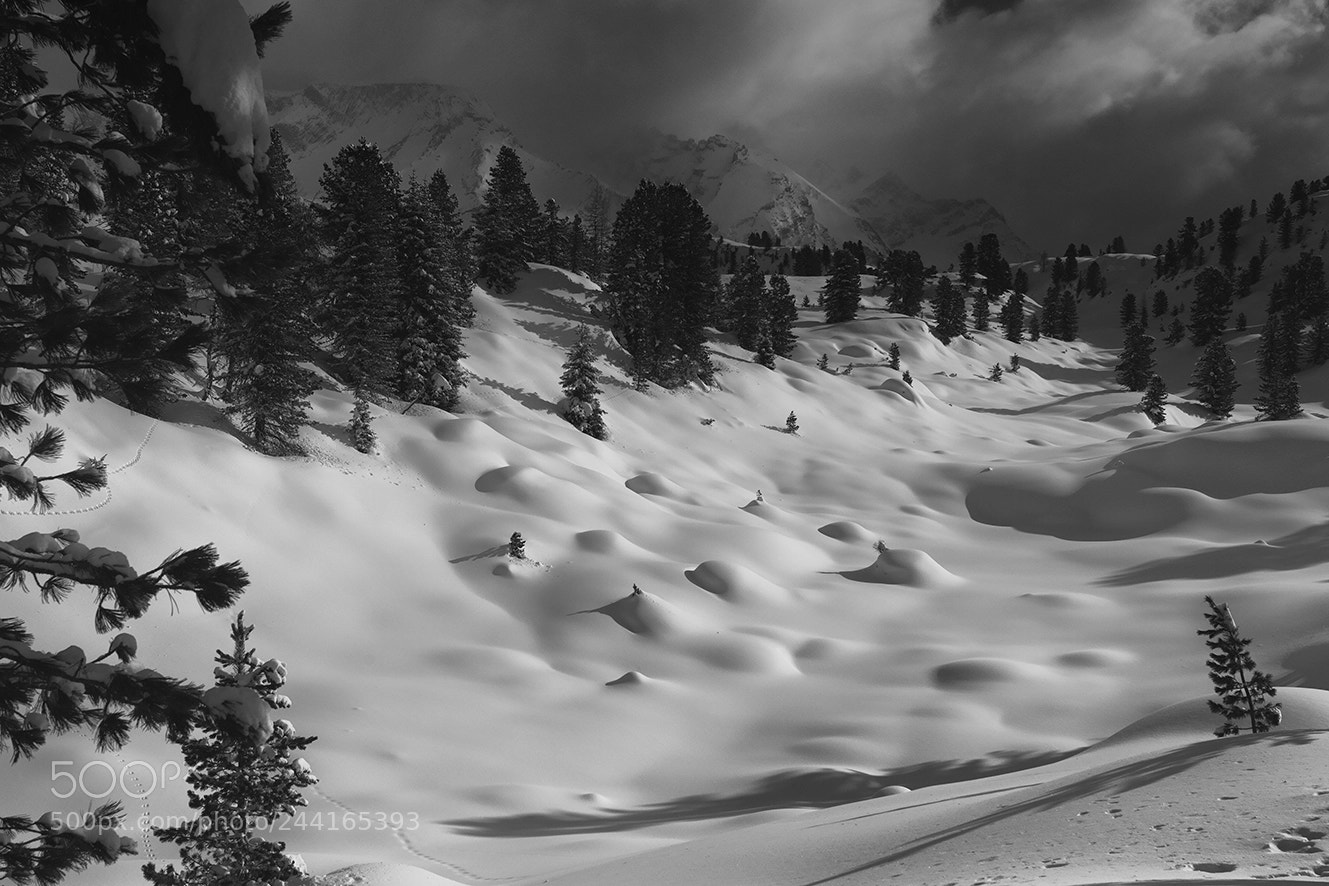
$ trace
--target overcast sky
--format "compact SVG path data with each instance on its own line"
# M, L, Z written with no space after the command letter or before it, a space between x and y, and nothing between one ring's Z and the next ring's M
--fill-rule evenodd
M271 88L293 88L317 81L363 83L420 80L450 84L483 98L529 149L574 166L643 125L695 138L721 132L770 150L799 169L814 171L823 163L898 174L926 196L987 197L1034 246L1060 250L1072 238L1097 248L1119 232L1133 248L1148 249L1190 213L1202 217L1284 188L1295 178L1329 177L1329 57L1327 0L294 0L295 21L265 60L265 76ZM264 0L243 0L252 13L268 5Z

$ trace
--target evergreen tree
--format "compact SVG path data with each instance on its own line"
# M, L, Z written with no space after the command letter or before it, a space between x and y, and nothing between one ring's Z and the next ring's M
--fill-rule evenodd
M1095 298L1104 295L1106 291L1106 283L1099 263L1095 261L1088 264L1080 282L1080 287L1085 293L1088 298Z
M261 177L256 209L246 228L251 247L242 266L227 269L232 280L247 283L253 290L248 300L220 304L218 314L224 318L219 335L219 351L226 358L225 393L228 414L239 418L241 428L250 435L259 451L276 455L299 453L299 430L308 423L309 397L316 388L316 376L301 364L312 358L313 324L305 311L312 298L305 280L316 255L309 213L300 201L280 135L273 129L267 170Z
M845 250L839 250L835 255L830 276L822 290L822 299L827 323L849 322L855 319L860 306L860 277L858 263L853 254Z
M1256 411L1266 420L1285 420L1301 415L1300 388L1295 375L1297 358L1295 350L1298 339L1293 333L1298 324L1291 318L1282 316L1279 312L1270 312L1261 335L1258 355L1259 371L1259 392L1255 400Z
M769 325L768 305L769 295L764 276L755 257L749 255L724 288L724 301L722 311L722 329L733 332L740 347L755 352L759 340L767 332Z
M912 386L913 380L911 373L907 370L905 370L902 375L901 380L907 385Z
M1227 275L1214 267L1204 267L1194 277L1195 296L1191 317L1190 328L1191 340L1195 345L1203 347L1214 338L1220 336L1224 330L1232 308L1232 293L1231 282Z
M1281 723L1282 716L1279 704L1269 703L1267 699L1277 694L1269 676L1258 670L1248 650L1251 640L1240 636L1235 621L1227 604L1217 604L1211 596L1205 596L1209 611L1204 615L1210 627L1196 632L1206 638L1205 645L1211 650L1207 662L1211 681L1220 701L1208 701L1210 712L1224 716L1224 723L1214 733L1220 737L1239 734L1244 728L1253 733L1264 733Z
M758 364L771 369L775 369L775 355L768 335L763 332L759 338L755 352L754 361Z
M826 371L829 369L828 354L823 353L818 360L816 365L819 370Z
M1024 268L1019 268L1014 273L1012 287L1015 293L1021 295L1027 295L1029 284L1028 276Z
M0 369L0 435L14 437L28 430L35 415L59 414L71 396L84 400L110 393L136 409L149 408L170 390L172 373L192 368L205 340L202 328L154 329L157 311L183 305L184 286L142 286L147 299L119 300L105 282L107 269L117 269L122 279L183 281L200 291L216 280L217 298L231 297L214 269L225 257L210 244L183 251L171 261L124 247L92 226L116 231L114 221L103 217L105 183L101 160L128 176L191 168L224 179L235 200L245 200L238 182L253 183L253 166L224 154L214 119L192 103L178 72L166 60L147 9L142 6L8 0L0 14L6 29L0 44L0 118L9 121L0 137ZM76 645L48 653L19 618L0 617L0 745L14 761L31 758L51 735L85 732L101 752L122 748L134 726L184 737L203 713L200 688L132 663L139 645L132 633L117 633L101 656L91 657ZM231 606L249 583L238 563L220 564L211 544L175 554L153 569L138 572L123 553L102 548L70 527L0 541L0 590L35 589L46 603L66 602L77 589L96 604L93 625L99 634L120 629L144 614L159 594L192 594L208 612ZM69 873L136 851L132 840L117 833L121 809L113 802L90 811L91 826L64 828L49 815L36 818L0 809L0 880L20 884L57 882ZM106 486L104 461L93 458L60 473L42 467L63 455L65 434L49 426L0 451L0 494L42 513L53 507L52 486L62 483L81 497ZM143 120L112 135L70 132L62 110L87 110L106 120ZM51 89L43 64L73 59L79 70L60 73L80 88L62 94ZM46 173L59 168L58 186ZM219 87L232 85L223 71Z
M995 363L989 372L988 379L995 382L1000 382L1003 376L1003 370L1000 363Z
M145 864L143 876L155 886L240 886L293 880L300 873L294 861L284 853L285 843L265 840L261 832L308 803L300 792L318 782L308 764L297 755L316 739L297 735L288 719L272 720L271 711L289 707L290 700L280 693L288 677L285 664L273 658L261 663L248 643L253 627L244 624L242 611L231 626L232 651L217 651L216 685L203 695L210 710L225 711L232 707L248 712L244 723L228 715L209 716L203 723L201 736L188 738L181 747L188 768L189 804L198 816L182 825L153 829L154 837L181 846L180 866Z
M1168 331L1165 337L1165 342L1170 345L1174 345L1180 343L1186 336L1186 327L1179 317L1174 316L1169 326Z
M400 180L394 168L384 159L377 146L362 139L354 145L343 147L325 168L319 183L327 203L324 213L324 237L333 244L333 255L328 270L329 307L322 320L344 380L353 388L384 393L390 385L395 365L395 308L400 294L395 243L396 221L400 206Z
M966 327L964 297L953 285L949 277L943 275L939 280L934 297L935 302L933 334L943 342L948 344L954 338L963 336L967 331Z
M1231 415L1235 404L1235 393L1238 385L1236 378L1236 365L1221 337L1215 337L1209 341L1196 365L1191 383L1196 388L1198 400L1217 418L1226 418Z
M1030 314L1028 318L1028 329L1030 341L1037 342L1041 337L1042 321L1040 316L1036 314Z
M1123 328L1135 321L1138 312L1137 299L1133 292L1127 292L1123 297L1119 313L1120 324Z
M522 560L526 560L525 545L525 541L520 532L513 532L508 543L508 555L511 559Z
M586 248L586 241L585 232L581 216L575 213L568 229L567 252L567 269L575 273L581 273L583 269L583 260Z
M1045 295L1040 323L1040 330L1043 335L1051 337L1059 337L1063 326L1062 313L1064 306L1061 290L1051 285Z
M560 209L556 201L551 198L546 201L544 209L542 247L540 251L540 261L546 264L561 267L567 267L568 239L566 225L560 214Z
M513 148L505 145L500 148L494 164L489 173L481 205L475 216L475 257L477 278L497 293L509 293L515 288L517 275L525 270L527 262L534 261L540 256L538 245L543 227L540 208L531 192L521 160Z
M888 350L888 368L895 370L899 370L900 366L901 354L899 344L893 341Z
M1129 391L1144 391L1154 375L1155 364L1154 359L1155 341L1153 337L1148 335L1143 325L1136 321L1127 326L1120 358L1115 371L1116 380Z
M583 259L586 273L593 278L598 278L604 274L610 253L613 220L611 216L611 200L609 192L597 182L585 207L587 241L585 255Z
M458 201L442 171L438 170L432 174L426 187L433 213L434 222L440 235L440 246L449 277L448 290L453 294L454 302L447 311L459 326L468 327L474 324L475 310L471 300L471 290L475 283L475 271L471 248L470 232L464 228L460 215Z
M1140 404L1140 409L1155 425L1163 423L1166 419L1165 407L1167 402L1168 392L1165 383L1159 375L1155 374L1150 377Z
M397 248L401 303L399 325L395 331L397 346L397 395L411 404L422 402L445 409L455 408L464 377L460 362L465 356L462 349L461 318L457 316L457 308L467 296L457 290L457 280L450 272L440 230L440 221L428 191L413 179L401 198Z
M568 405L562 416L579 431L601 441L607 437L599 396L601 389L599 385L600 374L595 365L588 330L584 325L579 330L578 340L571 349L564 363L560 383Z
M376 435L372 427L372 415L369 410L368 402L363 393L357 390L353 397L353 406L348 428L353 446L357 451L367 454L371 454L375 451L377 443Z
M974 284L978 261L978 254L972 242L964 242L958 261L959 282L962 292L966 292Z
M769 318L769 337L772 350L775 355L787 358L791 356L797 342L794 327L798 319L798 311L787 279L779 274L770 276L768 288L769 300L767 311Z
M1314 318L1306 348L1307 354L1307 362L1312 365L1322 365L1329 360L1329 316L1321 313Z
M1152 313L1154 317L1161 317L1167 314L1169 308L1167 294L1162 290L1157 290L1153 296L1152 305Z
M720 282L711 254L710 222L702 208L681 184L642 181L616 216L608 285L610 319L616 335L633 357L634 373L640 384L652 381L667 386L677 386L694 377L709 385L715 371L706 348L705 328L710 324L717 305Z
M786 418L785 428L785 432L791 434L796 434L800 428L795 414L792 410Z
M1000 318L1005 338L1010 341L1017 343L1023 340L1025 327L1023 296L1016 291L1012 291L1000 311Z

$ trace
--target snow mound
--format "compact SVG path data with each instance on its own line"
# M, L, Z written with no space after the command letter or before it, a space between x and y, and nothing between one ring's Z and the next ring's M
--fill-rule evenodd
M1092 750L1115 748L1122 745L1173 746L1213 738L1214 730L1222 723L1222 719L1208 710L1209 695L1191 699L1168 706L1137 720L1094 745ZM1284 720L1271 736L1293 730L1329 730L1329 691L1297 687L1279 686L1273 700L1279 704Z
M1067 668L1080 669L1104 669L1131 664L1137 660L1136 656L1126 651L1113 649L1099 649L1078 650L1058 655L1055 660L1057 664Z
M634 591L626 596L603 606L588 610L583 610L572 614L603 614L631 633L653 637L684 633L690 626L691 619L677 608L653 594Z
M819 527L818 532L829 537L847 543L872 542L877 538L858 523L851 521L836 521Z
M612 530L604 529L581 531L574 536L574 542L579 549L588 552L603 554L609 554L619 551L626 543L624 538L618 533Z
M965 581L942 567L927 552L911 549L888 549L881 551L873 564L862 569L842 572L843 577L860 582L901 585L923 588L945 588L961 584Z
M686 503L695 503L693 496L675 482L659 474L652 472L645 472L628 479L624 485L630 490L640 495L649 495L662 497Z
M460 882L433 874L420 868L409 865L380 862L353 865L339 870L320 878L320 886L464 886Z
M604 684L608 687L628 687L639 686L655 681L637 671L628 671L621 676Z
M767 675L796 675L799 670L789 649L784 645L770 638L737 632L711 633L699 632L687 639L683 646L684 650L703 663L728 671Z
M948 662L937 667L932 671L932 681L940 688L948 690L979 690L992 688L996 684L1027 684L1046 680L1053 675L1048 669L1035 664L994 657L977 657Z
M700 564L694 569L685 571L684 576L695 585L729 602L741 604L761 604L786 603L789 599L788 592L761 576L742 566L719 560L709 560Z

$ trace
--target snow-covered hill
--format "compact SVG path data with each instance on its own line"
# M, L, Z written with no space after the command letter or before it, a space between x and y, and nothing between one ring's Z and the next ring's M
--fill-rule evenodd
M1013 262L1030 259L1037 253L1020 236L997 209L983 199L932 199L920 195L894 174L885 174L863 187L848 202L849 209L866 221L888 247L919 251L925 261L943 268L954 262L965 242L977 243L985 233L997 234L1004 257Z
M107 452L111 495L64 503L74 513L2 518L19 531L73 527L142 561L206 540L247 566L255 585L242 602L260 652L287 661L295 726L320 738L307 754L321 780L303 817L276 834L320 872L371 861L331 882L371 885L494 881L567 884L974 883L981 877L1100 884L1229 870L1236 879L1314 869L1329 773L1322 761L1323 689L1329 689L1323 543L1329 488L1324 372L1303 378L1307 419L1255 424L1247 386L1234 420L1215 423L1177 395L1157 429L1111 379L1113 310L1085 309L1086 342L1006 342L996 330L943 346L920 320L890 314L870 295L858 321L830 326L803 309L794 357L766 370L726 339L713 345L720 371L714 390L633 391L622 352L589 310L598 289L583 277L536 265L508 297L477 292L478 322L465 341L472 380L458 415L388 403L373 409L380 452L361 456L345 442L351 395L331 384L316 395L306 458L269 459L249 450L212 405L182 400L158 423L105 402L73 405L58 422L70 432L70 456ZM51 772L89 768L89 790L103 791L107 768L140 778L110 788L135 822L185 809L175 750L150 739L103 758L80 736L66 736L6 773L5 799L17 809L83 811L88 798L53 799ZM1201 597L1208 592L1231 604L1261 666L1289 691L1287 727L1266 739L1208 740ZM135 626L143 664L205 681L229 616L160 604ZM595 332L611 440L589 440L557 416L559 367L582 322ZM76 597L57 608L12 591L4 603L41 637L96 648L89 601ZM71 882L125 885L138 877L124 864ZM526 536L528 563L504 556L512 531ZM1022 366L993 383L987 370L1017 354ZM794 278L795 298L814 294L822 279ZM884 362L894 342L914 383ZM1124 736L1062 760L1136 722ZM793 410L801 431L781 431Z
M323 167L341 147L362 137L376 143L405 179L413 173L424 179L440 168L446 173L464 211L479 204L481 190L501 146L513 146L521 158L534 194L542 202L552 198L568 213L578 211L595 187L595 179L537 156L521 147L512 132L497 120L484 102L438 85L415 83L356 86L317 84L297 92L272 94L268 98L268 111L292 159L291 168L304 195L315 196Z

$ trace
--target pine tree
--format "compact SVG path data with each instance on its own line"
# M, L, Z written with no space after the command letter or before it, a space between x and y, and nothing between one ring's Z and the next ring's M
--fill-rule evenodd
M1025 324L1023 300L1023 296L1017 292L1012 291L1000 311L1000 319L1005 339L1017 343L1024 339Z
M1329 315L1322 313L1314 318L1306 348L1306 354L1307 362L1311 365L1322 365L1329 360Z
M542 247L540 251L540 261L546 264L561 267L567 267L567 253L568 249L566 224L561 217L559 205L552 198L547 200L544 207Z
M1132 292L1127 292L1123 297L1119 313L1120 323L1123 328L1127 326L1136 319L1137 311L1137 300L1136 295Z
M602 392L599 386L600 372L595 366L587 327L581 326L577 341L570 350L564 365L560 383L568 405L562 416L580 431L596 439L605 440L607 433L598 396Z
M525 545L525 540L520 532L513 532L508 543L508 555L511 559L522 560L526 560Z
M1143 325L1136 321L1127 326L1121 354L1115 372L1116 381L1131 391L1144 391L1154 375L1154 338L1147 333Z
M298 754L316 739L297 735L288 719L272 720L271 711L290 707L290 700L280 692L287 680L286 664L273 658L260 662L248 642L254 627L244 624L242 611L231 626L232 651L217 650L216 685L202 696L210 714L202 725L202 735L184 740L182 750L188 768L189 804L198 816L182 825L153 829L154 837L181 846L180 866L145 864L143 876L155 886L237 886L293 880L300 872L292 859L284 854L285 843L265 840L260 833L307 803L301 791L318 783L309 766ZM237 720L230 710L245 711L245 720Z
M1296 370L1297 322L1275 311L1269 314L1261 334L1258 356L1259 370L1259 392L1255 400L1256 410L1264 420L1284 420L1296 417L1302 413L1299 384L1294 374Z
M352 444L357 451L367 454L371 454L375 451L377 444L377 438L372 426L372 415L369 410L368 402L363 393L358 390L354 392L352 412L348 427Z
M784 276L776 274L770 277L768 287L768 296L769 336L772 350L775 355L787 358L791 356L797 343L797 337L793 330L798 319L798 312L788 281Z
M1021 365L1019 354L1012 354L1010 359L1009 368L1010 372L1015 372L1019 370Z
M770 319L768 311L769 294L765 278L755 257L749 255L724 288L721 329L733 332L739 346L750 351L755 351L759 340L767 334Z
M1218 737L1238 734L1244 730L1254 733L1265 733L1282 722L1280 705L1267 701L1277 693L1269 676L1258 670L1248 650L1250 639L1241 637L1228 604L1219 604L1209 595L1205 599L1209 611L1204 614L1210 628L1198 630L1197 634L1206 638L1205 644L1211 651L1207 661L1210 679L1220 700L1208 702L1210 712L1224 716L1225 723L1214 731Z
M449 314L459 326L470 327L474 324L475 310L471 300L471 290L475 283L474 261L471 252L470 232L464 228L459 211L459 203L449 184L445 174L439 169L432 174L426 187L440 239L440 245L449 276L448 289L453 295L454 302L449 309Z
M1230 277L1214 267L1204 267L1195 275L1194 285L1196 293L1191 314L1190 331L1192 343L1203 348L1214 338L1221 335L1224 330L1232 308L1232 287Z
M754 362L769 369L775 369L775 355L769 337L763 332L758 341L754 354Z
M586 273L593 278L598 278L604 273L608 260L611 246L612 224L610 209L610 194L603 186L597 182L585 207L587 239L584 263Z
M586 248L586 237L583 222L580 214L574 214L568 230L567 243L567 269L575 273L581 273L584 266L584 259Z
M954 287L949 277L943 275L938 282L934 298L934 315L935 319L933 334L943 342L948 344L952 339L963 336L967 331L966 327L964 297L962 293Z
M444 409L454 409L465 381L461 361L464 357L460 319L456 311L464 296L456 290L457 281L449 270L442 237L441 224L428 190L413 179L401 197L397 250L400 285L400 318L395 334L397 354L396 391L400 398L412 404L423 402Z
M261 176L256 211L245 230L252 246L243 265L227 269L229 278L252 287L250 298L218 306L218 315L225 318L218 336L218 351L227 361L224 388L228 414L239 418L241 428L252 437L258 450L271 455L299 454L299 430L308 423L309 397L317 387L315 375L301 364L312 357L313 324L306 311L313 298L305 281L316 254L310 214L299 200L280 135L272 131L268 170Z
M1165 342L1169 345L1176 345L1186 338L1186 327L1179 317L1174 316L1168 328L1168 331L1165 337Z
M706 384L712 383L715 371L706 347L706 330L716 310L720 285L711 250L710 221L701 207L681 183L658 185L644 180L621 208L615 220L608 286L610 320L616 336L633 357L634 376L643 384L652 381L671 388L695 378Z
M901 351L898 343L892 342L888 350L888 357L887 364L890 369L899 370L901 359Z
M785 428L785 432L791 434L796 434L799 429L798 419L792 410L786 418Z
M995 363L989 372L988 379L995 382L1000 382L1003 376L1003 369L1000 363Z
M0 336L0 436L13 437L28 431L35 415L57 415L72 396L84 400L111 393L134 408L150 408L170 390L174 372L191 369L205 342L204 330L194 325L169 331L153 328L159 309L178 309L185 297L184 286L138 286L147 299L117 300L104 272L116 268L121 279L178 280L201 292L214 280L218 298L231 297L217 270L224 256L210 243L166 259L130 249L93 229L94 224L115 233L115 222L103 217L105 189L102 160L131 177L169 168L198 170L225 180L234 200L247 200L239 182L253 183L254 165L225 155L214 119L190 102L189 93L161 50L149 12L140 6L12 0L4 5L5 36L0 41L0 118L9 121L0 140L0 269L3 309ZM133 663L140 645L132 634L119 632L95 658L76 645L48 653L20 619L0 616L0 745L14 762L31 758L50 736L83 731L102 752L123 747L133 726L183 737L202 714L200 688ZM120 629L145 613L159 594L192 594L206 611L232 606L249 582L238 563L220 564L211 544L175 554L151 570L137 571L123 553L102 548L70 527L0 539L0 590L35 589L46 603L66 602L77 589L94 601L93 627L100 633ZM50 816L34 817L0 809L0 880L20 884L57 882L69 873L136 851L133 841L116 833L122 813L114 802L91 810L92 826L64 828ZM106 486L104 461L92 458L60 473L42 467L63 455L65 434L50 425L0 450L0 494L42 513L53 507L52 486L62 483L81 497ZM104 120L142 120L113 135L70 132L62 109L91 111ZM43 64L75 58L78 91L52 91ZM45 174L59 168L58 187ZM33 50L38 42L48 50L40 59Z
M324 217L324 237L334 246L326 284L331 297L322 324L329 337L344 380L352 387L374 392L387 392L396 366L394 315L399 296L398 264L395 245L396 221L400 207L400 180L392 165L385 160L377 146L363 140L343 148L325 168L319 184L327 202Z
M827 371L829 367L828 358L827 354L823 353L818 360L816 365L819 370Z
M907 370L905 370L902 375L901 380L906 384L912 386L913 380L911 373Z
M1197 398L1216 418L1226 418L1231 415L1235 404L1235 393L1238 385L1236 378L1236 365L1221 337L1215 337L1209 342L1196 365L1191 383L1197 389Z
M1159 375L1153 374L1147 384L1140 406L1141 411L1156 425L1163 423L1166 419L1165 407L1167 402L1168 394L1165 382Z
M962 293L967 293L968 289L973 285L978 268L978 254L972 242L964 242L958 260L959 283Z
M475 256L477 277L496 293L509 293L515 288L517 275L526 270L526 263L538 259L542 217L539 205L532 194L519 156L512 147L505 145L500 148L494 164L489 173L481 205L475 216Z
M1041 316L1037 314L1030 314L1028 318L1028 329L1030 341L1035 342L1039 341L1041 337L1042 323Z
M1055 336L1065 341L1072 341L1078 338L1079 330L1078 299L1074 292L1067 290L1062 294L1060 307L1058 312L1059 326Z
M822 291L822 299L827 323L835 323L848 322L856 319L860 304L860 279L858 262L848 250L840 250L835 253L831 272Z

